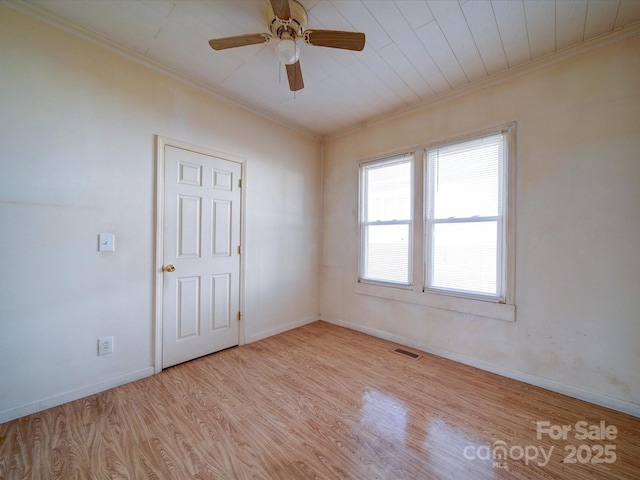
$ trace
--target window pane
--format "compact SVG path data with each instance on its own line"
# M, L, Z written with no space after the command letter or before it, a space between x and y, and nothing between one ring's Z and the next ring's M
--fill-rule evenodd
M476 216L499 216L502 143L502 136L472 141L439 149L429 151L429 161L433 183L433 194L430 213L431 218L441 219L448 218L468 218Z
M497 265L497 222L472 222L470 223L450 223L434 224L432 236L433 247L432 256L432 275L430 287L449 289L488 294L497 295Z
M364 216L364 220L370 222L374 221L407 220L411 218L411 164L409 160L404 162L385 165L367 167L365 171L366 201Z
M409 225L372 225L365 227L366 248L363 277L368 279L404 283L409 284Z

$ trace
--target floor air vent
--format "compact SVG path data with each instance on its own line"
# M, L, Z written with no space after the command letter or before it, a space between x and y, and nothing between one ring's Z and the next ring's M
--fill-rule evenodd
M393 351L393 352L407 357L415 360L420 359L421 355L403 349L397 348Z

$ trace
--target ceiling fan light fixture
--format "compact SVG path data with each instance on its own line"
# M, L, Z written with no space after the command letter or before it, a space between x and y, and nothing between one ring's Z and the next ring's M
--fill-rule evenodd
M290 65L294 64L298 61L300 52L299 48L294 40L289 38L286 38L279 41L276 47L276 55L280 62L286 65Z

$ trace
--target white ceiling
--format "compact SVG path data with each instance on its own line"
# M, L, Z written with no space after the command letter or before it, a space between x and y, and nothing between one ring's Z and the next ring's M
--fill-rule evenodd
M220 51L211 50L207 42L212 38L267 31L265 16L268 0L26 0L27 4L179 73L215 92L298 129L320 137L338 133L393 112L428 103L455 90L576 45L640 22L640 0L300 0L309 13L308 28L360 31L366 33L366 47L361 53L301 44L301 63L305 88L295 94L289 91L286 75L275 57L275 42Z

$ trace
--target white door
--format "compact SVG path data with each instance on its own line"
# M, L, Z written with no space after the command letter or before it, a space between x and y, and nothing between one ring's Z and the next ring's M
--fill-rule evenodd
M162 364L164 368L227 348L239 343L240 207L240 163L164 144L163 292L162 319Z

